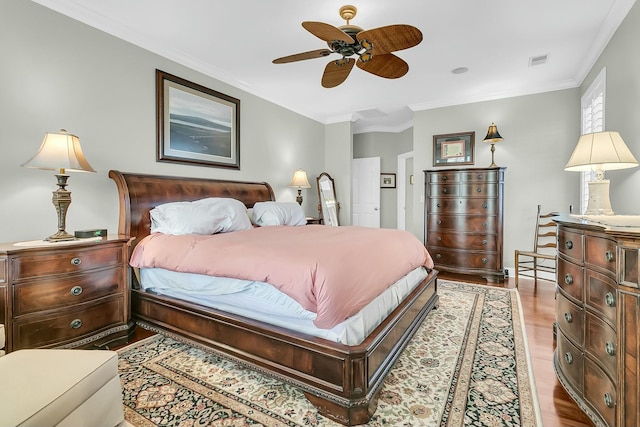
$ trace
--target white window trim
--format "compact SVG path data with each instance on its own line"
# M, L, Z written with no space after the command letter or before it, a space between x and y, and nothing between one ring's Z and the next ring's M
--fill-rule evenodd
M581 96L581 135L589 133L604 131L605 127L606 79L606 66L598 74L585 93ZM582 214L586 211L588 203L588 184L593 178L593 172L581 172L580 177L580 213ZM593 113L592 109L594 103L600 96L602 100L599 121L591 120L587 122L585 119L586 116Z

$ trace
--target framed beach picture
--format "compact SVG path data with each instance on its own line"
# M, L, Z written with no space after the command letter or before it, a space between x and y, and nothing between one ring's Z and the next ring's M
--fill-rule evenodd
M157 147L157 161L227 168L240 169L240 100L156 69Z
M462 132L456 133L437 135L433 135L433 166L460 165L474 165L474 159L475 132Z

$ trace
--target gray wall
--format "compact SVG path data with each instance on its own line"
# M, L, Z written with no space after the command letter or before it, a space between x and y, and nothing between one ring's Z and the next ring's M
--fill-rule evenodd
M424 170L433 168L433 135L457 132L475 131L475 163L472 167L488 167L491 162L490 145L482 142L491 122L495 122L504 140L496 144L495 164L505 167L504 230L504 266L512 267L514 249L531 249L537 204L542 204L544 210L554 210L567 211L570 204L576 205L578 198L578 183L573 175L563 169L578 139L580 114L579 90L577 88L540 94L415 112L414 124L414 162L416 181L414 188L414 198L420 198L422 203L416 204L413 213L414 234L424 239Z
M412 129L408 129L398 133L376 132L357 134L353 136L353 158L380 157L380 169L381 173L397 173L398 165L398 155L409 152L413 149L413 134ZM382 228L397 228L397 189L381 188L380 193L380 222Z
M605 130L619 131L624 140L636 158L640 161L640 51L638 44L640 37L640 4L636 2L585 79L580 88L581 94L585 92L603 67L606 67L606 77ZM606 178L610 180L610 197L612 208L616 214L640 214L640 200L638 188L640 188L640 168L629 169L606 172Z
M79 136L84 154L97 173L70 173L69 186L73 199L67 218L67 231L100 227L117 232L118 202L115 184L107 176L109 170L227 179L268 181L273 187L278 200L295 201L296 189L287 187L296 168L307 170L312 187L303 191L306 215L317 215L317 192L314 178L325 169L325 126L321 124L111 36L29 1L0 0L2 23L0 27L0 51L3 57L0 73L0 180L3 184L3 196L0 200L0 241L20 241L42 239L57 230L57 217L51 201L51 191L56 189L54 172L24 168L19 166L36 153L45 133L63 128ZM240 99L241 170L234 170L156 162L155 77L156 68Z

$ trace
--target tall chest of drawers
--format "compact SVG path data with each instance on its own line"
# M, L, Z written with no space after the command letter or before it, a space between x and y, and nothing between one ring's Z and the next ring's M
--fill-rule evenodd
M435 268L439 270L467 274L477 274L500 282L504 280L503 256L503 201L505 168L467 168L463 169L447 169L425 170L425 244L434 260Z
M114 237L96 241L85 241L69 243L36 244L32 245L0 244L0 321L4 326L6 337L6 351L13 351L24 348L48 348L61 347L96 348L112 342L125 342L131 328L129 304L129 284L127 262L129 240Z
M640 228L634 233L632 228L611 227L562 215L554 220L558 223L558 262L556 296L557 343L554 360L554 365L559 381L581 408L597 426L621 426L640 425L640 411L638 404L640 385L638 374L640 370L640 349L637 338L640 325L640 298L638 257L640 253Z

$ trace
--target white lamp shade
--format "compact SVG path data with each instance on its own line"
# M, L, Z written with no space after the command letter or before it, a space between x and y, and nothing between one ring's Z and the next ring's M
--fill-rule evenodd
M308 181L307 176L305 171L301 169L297 169L294 173L292 180L289 186L291 187L304 188L309 188L311 187Z
M618 132L598 132L587 134L581 136L564 170L569 171L613 170L629 168L638 166L638 162L626 145Z
M59 133L46 133L42 143L37 153L29 160L21 165L25 167L49 170L53 170L81 172L95 172L83 155L78 136L67 133L63 128Z

